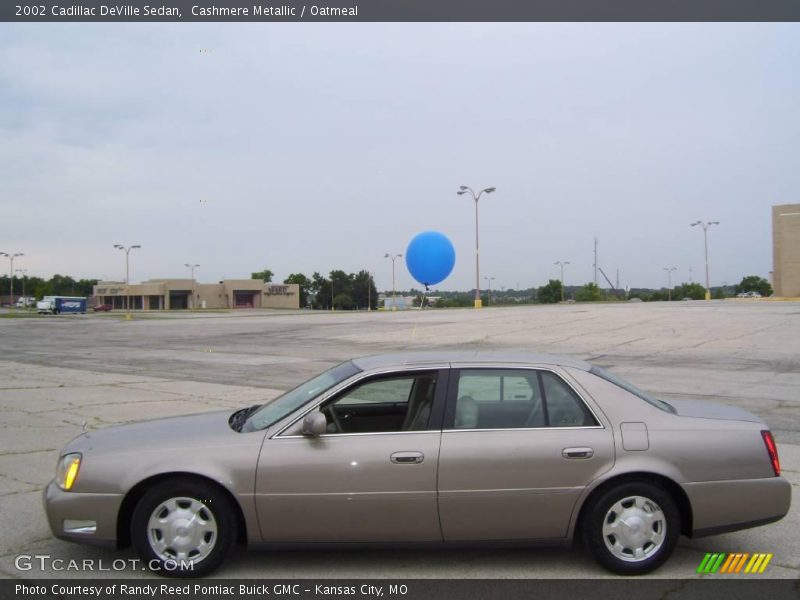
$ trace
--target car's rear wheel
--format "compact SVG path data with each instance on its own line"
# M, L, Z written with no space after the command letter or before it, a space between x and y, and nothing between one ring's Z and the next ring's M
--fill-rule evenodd
M602 566L615 573L627 575L644 574L657 568L667 560L674 550L680 531L680 518L677 506L667 491L651 483L631 482L607 490L592 500L583 519L583 539L589 551Z
M146 492L135 506L131 522L131 538L146 566L164 576L177 577L194 577L206 575L218 567L230 553L236 538L237 527L236 516L228 498L218 489L209 484L191 480L178 480L157 485Z

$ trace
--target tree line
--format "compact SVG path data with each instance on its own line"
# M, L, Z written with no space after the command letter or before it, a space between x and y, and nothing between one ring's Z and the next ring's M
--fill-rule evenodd
M333 306L336 310L376 309L378 305L378 292L370 273L364 270L349 274L341 270L333 270L326 277L315 271L310 278L301 273L290 274L282 283L298 285L300 290L300 306L328 310ZM13 276L14 299L8 299L10 283L8 274L0 276L0 297L11 303L23 295L40 299L46 295L91 296L98 279L76 279L70 276L57 274L48 279L33 276L25 277ZM482 290L483 305L510 305L540 303L557 303L562 300L562 282L551 279L547 284L537 288L492 290ZM699 300L705 298L705 287L698 283L684 283L674 287L671 291L665 288L660 289L634 288L629 290L627 298L638 298L644 301L681 300L685 298ZM719 299L733 296L742 292L757 292L766 297L772 295L774 289L766 279L753 275L743 278L738 285L711 287L712 298ZM583 302L625 299L623 290L615 296L612 290L603 290L591 281L582 286L565 286L563 298ZM439 297L433 306L444 308L473 306L475 292L471 291L430 292L429 296ZM250 274L253 279L272 282L275 273L268 269ZM420 289L397 290L398 296L414 296L417 307L423 294Z
M330 310L332 306L336 310L345 310L376 309L378 304L378 293L371 275L368 271L362 270L356 273L347 273L342 270L334 270L326 277L315 271L310 278L301 273L292 273L282 283L289 284L298 284L300 292L300 306L324 310ZM271 270L265 269L251 274L251 278L261 280L267 283L272 282L274 274Z
M91 296L93 292L93 286L98 283L98 279L77 279L67 276L57 274L49 279L44 279L36 276L24 277L14 276L13 281L14 298L6 300L6 302L15 302L17 298L23 296L34 297L38 299L48 295L71 296ZM0 296L7 299L11 289L9 275L2 275L0 279Z

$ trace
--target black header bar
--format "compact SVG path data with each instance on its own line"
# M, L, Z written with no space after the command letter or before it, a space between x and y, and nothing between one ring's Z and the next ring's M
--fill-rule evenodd
M800 0L322 0L316 3L304 0L160 0L93 0L1 0L0 5L0 21L11 22L294 22L299 21L322 22L778 22L800 21Z

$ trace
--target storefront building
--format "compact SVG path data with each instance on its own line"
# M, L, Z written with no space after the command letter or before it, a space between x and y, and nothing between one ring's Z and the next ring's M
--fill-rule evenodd
M204 284L191 279L153 279L137 284L127 285L123 282L103 281L94 286L94 294L97 304L110 304L114 309L149 310L259 308L299 309L299 284L287 284L265 283L259 280L248 279L224 280L216 284Z

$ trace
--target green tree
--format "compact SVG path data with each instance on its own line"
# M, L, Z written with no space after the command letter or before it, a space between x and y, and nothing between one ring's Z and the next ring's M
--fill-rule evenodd
M365 270L362 270L351 276L352 284L352 298L356 308L365 308L369 305L370 309L377 309L377 291L370 273Z
M310 292L313 294L312 305L315 309L330 310L331 304L330 281L317 272L314 272L312 276L312 282L310 288Z
M300 272L295 274L290 274L284 281L285 284L297 284L299 287L299 293L300 295L299 304L301 308L308 306L308 302L309 292L313 282Z
M348 294L345 293L335 294L334 305L337 310L350 310L354 307L353 298Z
M740 283L736 287L736 293L749 292L753 291L758 293L763 296L771 296L773 292L773 288L767 280L758 276L753 275L744 277Z
M261 280L265 283L271 283L274 275L272 271L268 269L264 269L263 271L251 273L251 279L256 279Z
M705 299L705 294L706 292L705 287L698 283L686 283L675 287L672 292L672 296L673 300L681 300L688 297L693 300L700 300ZM664 291L664 298L665 300L667 295Z
M540 303L559 303L562 299L562 285L560 281L551 279L547 285L538 287L537 298Z
M576 301L585 302L600 301L602 297L600 288L594 282L589 282L577 291L575 297Z

